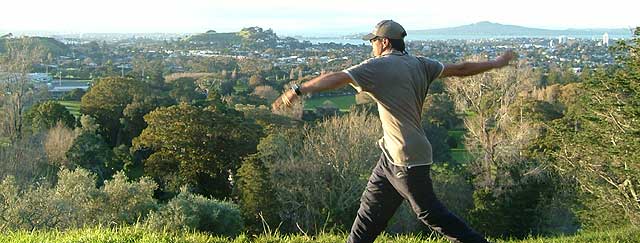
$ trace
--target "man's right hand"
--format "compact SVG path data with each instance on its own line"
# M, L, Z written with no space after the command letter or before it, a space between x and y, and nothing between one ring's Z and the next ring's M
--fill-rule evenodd
M500 56L498 57L494 60L496 64L495 68L500 68L505 66L509 64L509 62L515 58L517 54L512 50L508 50Z

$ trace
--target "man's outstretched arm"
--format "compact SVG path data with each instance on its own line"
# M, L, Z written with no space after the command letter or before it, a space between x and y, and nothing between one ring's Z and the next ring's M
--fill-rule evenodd
M454 76L459 77L469 76L474 75L485 72L492 69L499 68L506 66L514 58L516 54L512 51L508 51L493 60L482 62L466 62L455 64L445 64L443 72L440 76L441 78Z
M319 92L323 91L336 89L344 86L353 81L349 76L349 75L343 72L333 72L328 74L317 77L311 80L300 85L300 92L303 94ZM273 102L272 107L274 109L278 109L284 105L286 106L285 101L293 102L300 97L297 96L293 90L287 90L279 97Z

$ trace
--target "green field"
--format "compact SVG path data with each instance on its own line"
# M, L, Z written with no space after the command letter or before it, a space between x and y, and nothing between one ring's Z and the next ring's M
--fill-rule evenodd
M80 116L80 102L78 101L60 101L57 103L59 103L67 108L71 114L75 116L76 118Z
M73 243L77 242L106 243L130 243L134 242L147 243L171 243L175 242L192 243L202 243L206 242L217 243L247 243L251 242L262 243L307 243L316 242L327 243L344 242L347 234L320 234L319 236L285 235L276 234L253 236L243 235L233 238L214 236L208 234L191 232L181 233L173 233L149 231L142 227L124 227L113 229L98 228L63 231L32 231L6 232L0 235L0 242L15 243L31 242L36 243ZM640 228L623 228L601 232L583 232L573 236L542 238L532 237L522 240L494 240L494 242L511 243L566 243L570 242L583 243L631 243L640 242ZM375 242L412 243L421 243L425 242L436 243L448 243L448 241L439 236L402 235L398 236L383 235Z
M324 102L329 101L333 102L340 110L344 112L349 110L352 105L356 104L354 95L347 95L343 96L321 97L316 97L309 99L305 99L305 107L304 109L308 110L312 110L319 106L322 106Z
M469 152L465 149L463 141L465 132L464 130L450 130L452 131L448 131L448 135L453 138L458 142L457 148L452 148L450 149L453 160L460 163L469 162L471 159Z
M465 149L451 149L451 155L454 161L461 163L469 162L471 159L469 152Z
M6 137L0 137L0 147L2 147L9 146L11 143L10 139Z

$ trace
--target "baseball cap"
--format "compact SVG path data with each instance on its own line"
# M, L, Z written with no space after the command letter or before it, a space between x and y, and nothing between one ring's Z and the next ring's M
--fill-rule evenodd
M367 41L371 40L376 37L385 37L391 39L403 39L407 34L405 30L401 25L396 22L392 20L383 20L376 25L372 32L362 37L362 39Z

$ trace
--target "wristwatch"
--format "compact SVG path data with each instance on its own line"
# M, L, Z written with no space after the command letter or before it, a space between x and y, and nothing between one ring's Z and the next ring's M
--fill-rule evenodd
M296 84L293 84L291 87L292 91L293 90L297 96L301 96L302 94L300 90L300 86Z

